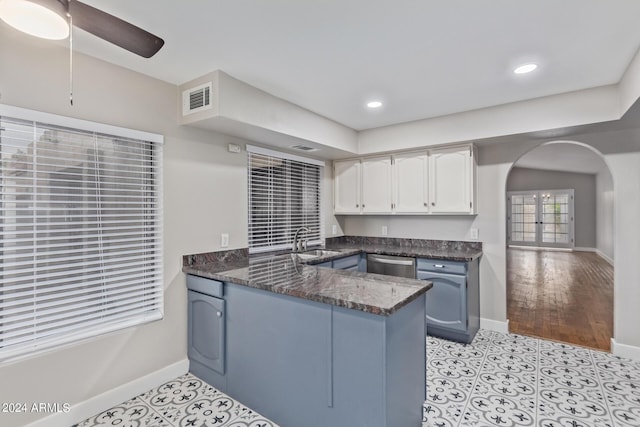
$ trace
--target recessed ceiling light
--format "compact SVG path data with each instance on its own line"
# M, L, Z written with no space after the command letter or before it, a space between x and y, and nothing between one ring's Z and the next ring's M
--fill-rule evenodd
M367 103L367 107L370 108L375 109L373 108L378 108L382 106L382 102L380 101L371 101Z
M529 73L533 71L537 68L537 64L533 63L528 63L530 64L525 64L518 67L514 69L514 73L517 74L524 74Z

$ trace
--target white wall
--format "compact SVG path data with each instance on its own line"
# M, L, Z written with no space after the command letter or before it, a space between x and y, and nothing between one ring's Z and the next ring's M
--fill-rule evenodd
M613 262L614 254L614 231L613 180L608 168L605 167L600 170L596 176L596 248L601 256L604 256L608 261Z
M165 314L163 320L113 333L10 364L0 364L0 402L66 402L73 405L186 359L186 298L185 277L181 270L181 257L185 254L219 249L220 232L230 233L230 248L247 247L246 214L246 154L231 154L226 151L227 142L243 142L220 134L177 126L177 87L81 54L75 54L75 106L70 107L68 101L68 51L56 44L7 30L7 26L0 22L0 103L156 133L165 135L164 162L164 254ZM20 426L46 414L0 414L0 423L3 427Z
M613 85L539 98L471 111L361 131L358 135L359 155L395 150L407 149L493 137L539 131L619 119L623 113L620 107L620 99L618 87Z

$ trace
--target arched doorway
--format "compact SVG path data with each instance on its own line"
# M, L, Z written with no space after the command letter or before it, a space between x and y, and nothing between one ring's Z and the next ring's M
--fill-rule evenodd
M507 177L506 189L507 193L507 246L506 250L507 278L507 314L510 332L566 342L609 351L613 328L613 184L610 171L601 154L591 147L575 141L553 141L536 147L521 156L512 166Z

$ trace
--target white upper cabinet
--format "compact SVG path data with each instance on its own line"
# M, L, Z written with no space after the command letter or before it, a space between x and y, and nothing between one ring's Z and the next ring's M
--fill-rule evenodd
M348 160L346 161L338 161L334 162L334 212L344 214L357 214L361 212L360 194L361 180L361 174L360 169L361 165L360 160Z
M473 154L473 146L467 145L459 147L434 149L430 151L429 162L429 185L430 213L469 214L475 213L474 190L475 160Z
M362 170L361 174L362 178L362 195L361 199L362 205L362 213L378 214L391 213L392 209L392 165L390 156L362 159L361 166Z
M428 185L428 152L421 153L406 153L393 156L394 165L393 163L394 209L396 213L429 213Z
M459 215L476 213L475 187L476 183L476 164L473 144L466 144L452 147L445 147L416 152L407 152L383 156L334 162L334 213L339 214L446 214Z

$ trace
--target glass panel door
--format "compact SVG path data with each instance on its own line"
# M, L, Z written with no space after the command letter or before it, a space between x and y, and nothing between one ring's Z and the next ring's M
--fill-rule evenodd
M508 216L510 219L509 229L510 239L510 244L523 245L536 245L538 240L537 235L538 208L537 199L537 192L522 192L515 193L508 199L510 211Z
M571 244L570 229L569 203L573 196L567 193L551 192L541 193L540 201L542 205L542 217L541 221L542 231L542 241L543 245L550 245L550 244L563 246Z
M509 245L530 246L559 247L570 248L574 245L573 226L573 202L574 190L550 190L509 192L507 196L507 232Z

